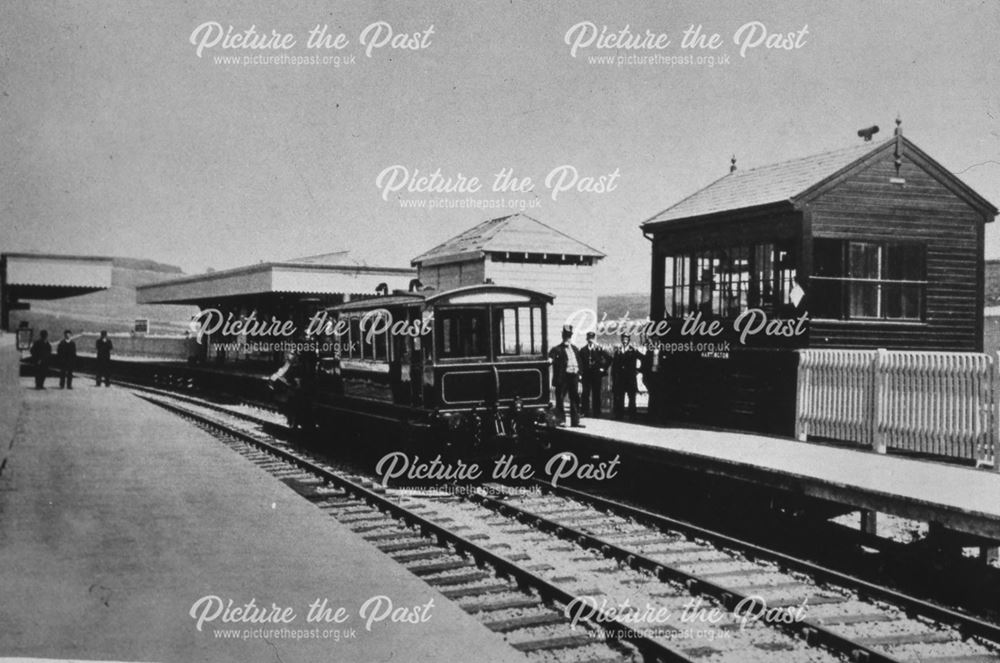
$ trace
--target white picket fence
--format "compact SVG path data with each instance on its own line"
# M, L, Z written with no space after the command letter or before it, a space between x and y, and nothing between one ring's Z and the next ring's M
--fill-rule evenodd
M887 448L965 459L1000 470L998 459L998 388L1000 384L997 362L989 354L871 350L809 350L800 350L797 392L796 435L800 440L810 436L857 442L884 454Z

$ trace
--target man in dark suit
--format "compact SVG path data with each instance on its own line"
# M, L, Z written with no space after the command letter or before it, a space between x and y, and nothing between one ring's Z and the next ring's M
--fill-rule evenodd
M629 400L628 413L630 419L634 419L636 412L637 375L638 371L637 367L642 358L638 350L630 345L630 336L626 334L621 334L621 344L615 347L612 359L611 373L613 397L613 412L615 419L622 419L624 415L626 394Z
M44 382L48 372L52 353L52 348L48 338L48 334L46 330L41 330L39 334L39 339L34 342L30 350L30 357L34 366L35 371L34 376L36 389L45 389Z
M97 382L96 386L100 387L103 378L106 387L110 387L110 374L111 354L113 347L112 341L108 338L107 331L101 330L99 339L96 342L96 378Z
M555 392L556 403L555 414L559 421L558 425L564 428L565 424L564 396L569 395L571 426L580 428L584 427L579 420L579 378L581 362L578 349L570 343L573 334L571 326L564 326L562 334L563 342L555 347L550 352L550 358L552 362L552 382Z
M60 369L60 376L59 383L60 389L65 388L72 389L73 373L77 357L76 346L70 330L64 330L64 337L58 344L56 353Z
M606 350L595 343L595 332L587 332L587 344L579 350L581 368L580 373L582 388L582 410L585 417L592 416L598 419L601 415L601 402L602 382L610 359Z

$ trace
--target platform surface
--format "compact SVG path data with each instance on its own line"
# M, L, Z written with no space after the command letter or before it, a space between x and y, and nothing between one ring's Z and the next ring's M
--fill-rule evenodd
M585 419L586 429L564 429L566 435L581 437L609 449L620 449L635 458L674 463L739 479L743 479L842 503L921 520L935 521L962 532L1000 539L1000 472L978 469L801 441L737 432L661 427L603 419Z
M74 390L61 391L51 378L45 391L29 389L30 379L2 386L5 410L14 408L7 395L24 397L20 418L3 418L7 464L0 476L0 658L148 661L521 661L525 658L435 590L283 484L196 427L118 387L94 387L92 381L78 378ZM200 633L189 611L205 596L293 608L296 617L288 624L205 623ZM384 594L398 607L422 606L434 600L429 620L419 624L379 622L368 632L357 612L365 601ZM344 606L351 617L346 624L306 624L308 605L325 597L333 607ZM246 628L282 628L300 633L314 628L339 630L342 638L281 635L243 639ZM17 362L12 352L1 353L4 364ZM220 634L237 631L236 640Z

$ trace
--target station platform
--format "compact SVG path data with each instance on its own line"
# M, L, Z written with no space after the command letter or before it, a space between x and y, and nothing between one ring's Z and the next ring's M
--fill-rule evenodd
M72 391L64 391L50 378L44 391L33 390L30 378L19 378L13 342L0 346L0 446L0 583L0 661L34 659L125 661L470 661L524 661L523 657L480 623L277 479L240 457L203 431L118 387L97 387L79 375ZM190 611L198 601L213 595L241 607L252 599L260 607L292 607L294 619L283 624L205 622L200 631ZM386 595L396 608L434 605L424 623L377 622L368 632L358 610L366 600ZM328 599L328 607L345 607L350 617L345 624L306 623L308 608L316 600ZM250 635L250 628L277 631ZM327 637L304 634L328 630Z
M646 463L669 465L712 474L850 506L942 525L948 529L1000 542L1000 472L882 454L869 451L739 432L663 427L603 419L585 419L586 429L561 429L560 446L567 449L582 448L622 454L621 472L627 472L627 463Z

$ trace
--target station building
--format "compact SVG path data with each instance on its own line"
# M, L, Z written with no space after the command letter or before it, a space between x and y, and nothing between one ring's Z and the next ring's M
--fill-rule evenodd
M554 296L554 302L548 313L548 342L550 347L561 342L561 328L570 315L581 309L597 310L594 267L605 254L525 214L515 214L485 221L442 243L412 259L411 264L417 268L421 283L440 292L458 287L492 282L498 285L522 287L544 292Z
M796 395L797 350L818 348L964 352L983 350L984 226L993 220L998 209L904 136L897 123L896 134L889 139L748 170L731 169L728 174L643 222L640 227L652 244L651 319L680 322L684 315L699 314L706 320L720 320L728 332L737 316L756 308L771 318L788 319L808 315L807 333L778 339L757 335L742 343L730 333L731 351L666 353L657 384L663 395L661 414L671 419L786 434L792 433Z

